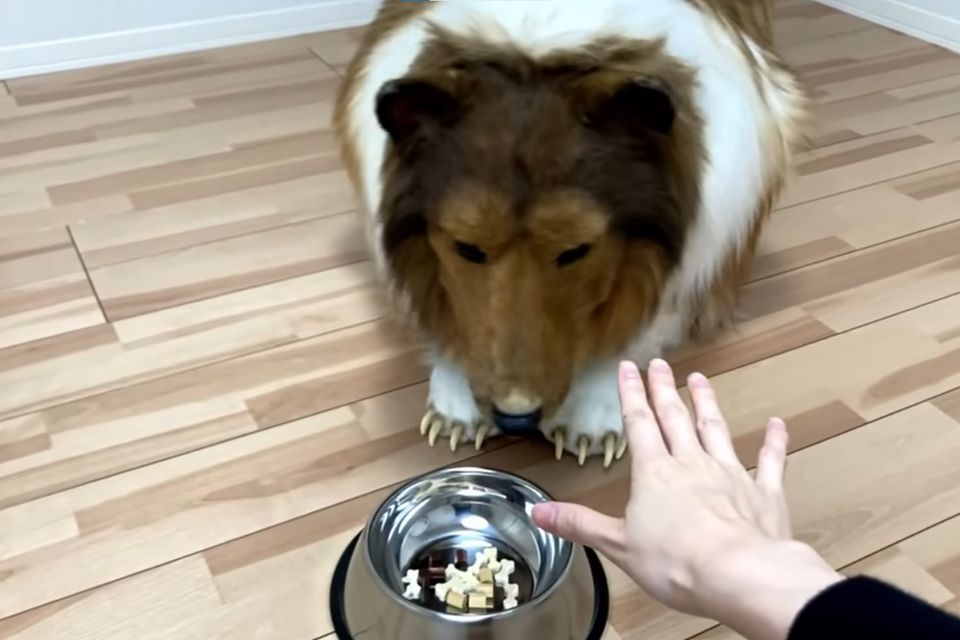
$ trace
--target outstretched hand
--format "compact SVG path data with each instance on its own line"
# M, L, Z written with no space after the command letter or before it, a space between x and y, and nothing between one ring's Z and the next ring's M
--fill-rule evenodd
M791 530L783 485L788 436L783 420L770 419L754 477L740 463L710 383L703 375L693 374L687 382L695 413L692 417L678 393L672 371L664 360L654 360L648 371L651 407L641 375L634 363L622 363L619 378L622 412L631 454L631 495L623 518L613 518L576 504L548 503L537 506L532 514L536 525L559 536L596 549L613 561L650 595L673 609L717 620L758 638L785 638L789 621L768 619L772 611L791 619L815 592L840 578L811 548L791 541ZM793 581L781 585L767 576L785 571L776 564L789 563ZM759 599L762 611L755 611L757 605L741 602L745 598ZM754 598L753 589L766 590Z

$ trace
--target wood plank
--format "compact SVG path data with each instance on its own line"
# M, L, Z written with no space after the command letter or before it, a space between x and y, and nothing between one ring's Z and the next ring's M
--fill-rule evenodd
M771 218L761 238L753 274L755 278L767 277L842 255L860 249L871 247L960 220L960 163L951 164L807 203L778 210Z
M82 264L66 229L58 228L48 231L5 236L0 236L0 349L98 325L105 321Z
M202 299L362 261L366 256L366 244L359 222L352 211L255 233L193 246L185 249L92 269L90 275L110 320L117 320Z
M0 466L0 505L9 505L234 438L240 434L275 426L288 415L308 416L387 391L422 381L424 377L416 350L396 339L384 326L374 323L296 342L285 348L270 350L142 383L122 380L118 389L13 420L34 419L43 425L50 438L49 445L26 447L16 438ZM51 363L61 363L118 348L115 341L51 359ZM146 343L143 367L157 351ZM101 382L95 372L91 373L93 383ZM178 342L190 344L189 336ZM413 412L423 406L414 403Z
M929 170L953 163L960 152L960 142L956 138L952 117L860 138L822 148L809 150L801 154L798 167L799 177L790 183L778 206L785 207L813 201L855 189L902 177L906 174Z

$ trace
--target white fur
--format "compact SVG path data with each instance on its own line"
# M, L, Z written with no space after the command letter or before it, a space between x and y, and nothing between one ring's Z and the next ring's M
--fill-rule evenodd
M611 432L619 435L622 431L622 415L618 391L618 360L608 360L597 364L577 374L561 407L555 415L541 425L541 430L548 438L552 439L555 429L562 426L566 431L565 448L572 452L578 452L577 445L580 436L585 435L589 437L591 445L587 452L591 455L603 452L603 437Z
M500 430L485 420L477 405L468 380L458 365L435 353L431 354L432 366L428 404L445 419L445 424L441 434L446 437L455 423L462 425L464 430L459 442L475 442L480 424L486 422L489 436L499 435Z
M429 402L434 409L445 417L451 422L460 422L472 428L479 420L481 415L476 403L468 381L458 366L444 358L435 358L431 374Z
M362 196L370 224L372 247L380 268L385 270L379 213L382 190L381 173L387 137L374 118L377 91L385 82L404 75L422 48L429 22L458 34L475 34L491 42L515 45L535 57L566 48L576 48L605 36L664 40L666 52L697 71L693 104L704 124L705 167L701 179L701 205L695 226L690 230L681 264L665 288L662 309L650 328L638 336L628 355L648 357L679 341L685 333L692 300L711 285L725 259L743 243L777 163L770 155L778 153L798 111L796 94L778 78L762 77L760 91L754 81L753 68L772 75L757 44L749 41L750 61L727 28L686 0L513 0L505 3L486 0L447 0L436 3L377 45L347 114L350 136L356 141L362 172ZM610 375L589 373L577 379L563 413L574 421L585 420L589 431L619 427L619 408L615 424L605 425L615 417L610 408L592 410L584 405L594 402L609 404ZM450 392L456 397L449 401L459 420L468 416L465 385L454 384L449 364L437 364L430 394L436 401Z

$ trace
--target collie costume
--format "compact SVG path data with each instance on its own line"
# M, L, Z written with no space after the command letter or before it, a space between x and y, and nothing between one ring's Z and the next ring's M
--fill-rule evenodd
M759 233L790 171L793 151L805 138L808 98L796 75L780 60L772 45L770 5L767 0L449 0L428 2L385 1L349 68L336 105L335 124L347 169L361 203L373 258L399 312L420 334L432 365L429 399L420 431L433 443L447 438L452 449L502 433L541 433L555 443L558 458L567 450L580 459L602 454L607 467L625 451L617 381L618 360L628 357L641 363L728 324Z

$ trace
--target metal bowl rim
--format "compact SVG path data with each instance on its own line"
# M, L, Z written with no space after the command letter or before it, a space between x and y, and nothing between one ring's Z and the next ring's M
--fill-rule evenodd
M355 556L356 546L360 543L363 531L360 531L351 541L340 557L334 570L329 593L329 604L335 636L340 640L354 640L346 617L344 597L349 573ZM594 612L591 629L586 640L602 640L606 633L610 609L610 591L602 561L596 551L588 547L582 547L595 589Z
M457 624L476 625L495 619L503 619L524 613L527 608L546 601L565 583L572 570L573 564L579 545L563 539L548 532L545 533L569 545L571 549L564 567L555 581L548 589L534 598L513 609L485 614L463 616L430 610L412 603L392 589L379 574L373 564L368 543L370 523L375 521L385 506L404 491L429 478L460 473L466 474L497 475L508 477L532 488L547 501L553 500L550 494L534 483L513 473L480 467L461 466L443 468L422 474L409 480L392 492L378 507L364 528L359 545L366 569L379 589L392 601L417 615L438 618Z

